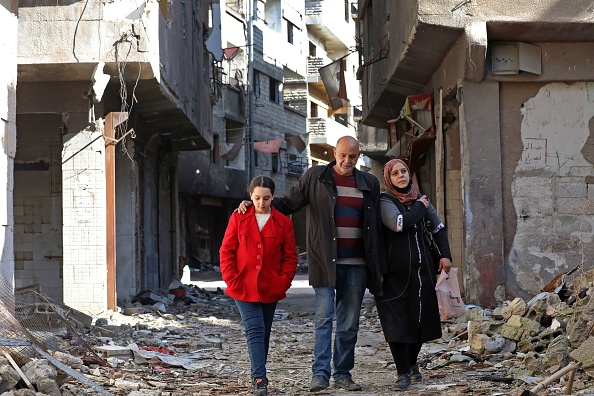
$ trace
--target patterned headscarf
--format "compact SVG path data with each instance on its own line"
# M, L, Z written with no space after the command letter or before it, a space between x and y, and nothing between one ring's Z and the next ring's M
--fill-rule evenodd
M417 200L418 196L418 192L412 181L412 175L408 166L405 162L399 159L393 159L385 164L384 169L384 181L386 189L391 192L394 196L398 198L402 204L409 204ZM405 166L409 174L410 179L407 187L403 188L399 188L393 185L390 178L391 172L393 167L397 162Z

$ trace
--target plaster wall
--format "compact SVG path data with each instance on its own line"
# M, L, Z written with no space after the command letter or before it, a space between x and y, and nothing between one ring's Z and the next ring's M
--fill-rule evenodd
M592 102L594 95L594 84L587 82L578 82L573 84L553 83L542 85L538 91L519 103L517 99L523 99L530 90L525 90L523 96L509 87L501 91L508 104L508 110L517 112L515 118L521 118L518 134L520 139L514 139L515 150L511 154L507 161L510 166L515 162L510 188L515 216L515 230L509 251L508 263L510 272L508 279L509 288L535 294L555 276L575 266L585 264L585 270L592 267L587 259L594 249L592 242L594 218L594 188L586 180L586 176L594 176L594 108Z
M133 36L137 36L140 48L147 47L149 42L159 43L154 18L142 21L147 29L143 28L140 17L149 15L145 0L138 2L137 12L132 12L131 1L120 0L114 3L75 1L65 5L40 5L38 1L26 0L19 2L19 64L83 63L105 61L116 61L118 56L126 56L129 61L148 61L149 54L148 48L143 51L134 50L127 53L117 53L114 46L115 42L126 42L125 35L130 35L132 42ZM151 2L154 8L152 15L157 16L158 6L155 2ZM158 47L152 46L153 54L158 56Z
M14 183L13 164L16 148L16 99L17 77L17 28L16 2L4 0L0 4L0 25L3 33L0 37L0 51L3 55L0 65L0 136L3 151L0 155L0 207L5 208L0 213L0 224L5 225L0 228L1 267L0 272L11 285L14 281L14 242L13 195Z

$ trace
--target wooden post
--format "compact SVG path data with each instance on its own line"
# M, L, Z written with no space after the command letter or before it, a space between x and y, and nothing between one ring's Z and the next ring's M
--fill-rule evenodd
M442 88L439 88L437 97L435 100L434 112L436 137L435 144L435 178L436 198L435 196L436 209L441 220L447 225L445 202L445 168L446 170L444 159L445 141L443 135L443 92Z
M115 128L120 124L128 119L128 113L124 112L111 112L106 116L103 136L106 140L105 147L106 197L106 250L107 270L107 308L115 311L117 308L116 283L116 218L115 195L115 145L116 141L115 134Z

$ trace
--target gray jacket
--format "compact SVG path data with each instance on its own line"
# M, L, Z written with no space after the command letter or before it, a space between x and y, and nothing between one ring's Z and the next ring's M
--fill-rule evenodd
M310 219L308 230L307 254L309 267L309 284L314 287L334 287L336 280L336 262L337 256L336 235L337 235L334 218L334 211L337 195L337 190L332 177L332 167L337 163L334 161L326 166L316 166L308 169L298 182L281 197L274 198L273 203L274 207L286 215L292 214L304 207L309 206ZM371 293L381 296L381 274L387 270L383 241L379 202L380 191L379 182L375 176L355 169L354 173L357 187L363 194L364 204L364 220L363 224L365 256L368 276L367 286Z

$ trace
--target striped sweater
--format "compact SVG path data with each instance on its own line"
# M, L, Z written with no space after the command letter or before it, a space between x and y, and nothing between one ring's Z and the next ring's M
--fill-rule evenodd
M363 234L363 224L364 206L363 193L356 188L356 183L354 175L346 176L341 175L332 169L333 179L336 186L338 195L334 211L337 236L337 264L360 265L365 265L365 256Z

